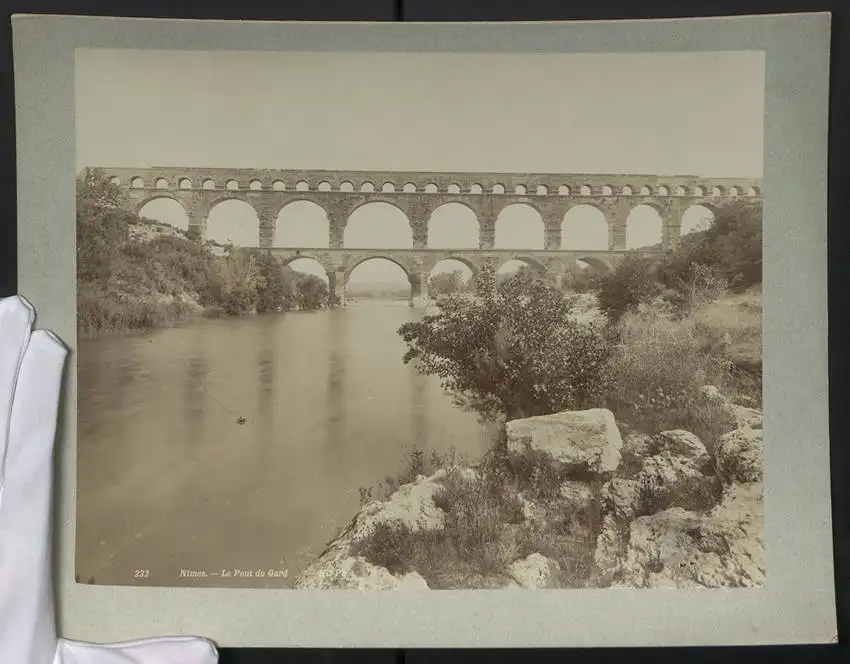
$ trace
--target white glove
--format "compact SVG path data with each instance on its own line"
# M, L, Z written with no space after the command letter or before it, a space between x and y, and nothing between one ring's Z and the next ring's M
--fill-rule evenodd
M211 641L194 637L175 637L102 645L58 639L56 632L52 580L51 494L53 473L53 451L62 374L68 351L50 331L32 329L35 317L33 307L19 295L0 299L0 664L216 664L219 655Z

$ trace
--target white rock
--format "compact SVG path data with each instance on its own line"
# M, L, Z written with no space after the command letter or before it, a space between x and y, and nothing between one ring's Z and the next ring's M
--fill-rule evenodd
M539 553L533 553L526 558L514 562L508 567L507 574L523 588L530 589L557 588L557 576L561 569L557 562L547 558Z
M665 452L688 459L698 466L709 461L710 457L703 443L697 436L690 432L683 430L671 430L659 433L654 438L656 446L656 453Z

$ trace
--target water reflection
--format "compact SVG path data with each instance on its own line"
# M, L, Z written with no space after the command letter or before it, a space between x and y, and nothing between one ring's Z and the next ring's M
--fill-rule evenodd
M485 451L489 442L473 415L453 407L435 378L422 376L401 361L405 348L396 331L401 324L421 314L404 306L363 305L332 311L209 321L141 336L80 343L79 352L79 412L77 557L79 575L107 584L229 585L218 578L180 578L180 570L288 566L288 579L238 579L237 586L287 585L359 507L359 487L375 486L387 476L398 474L412 446L446 452L451 447L476 457ZM151 568L151 576L145 581L133 580L132 569Z

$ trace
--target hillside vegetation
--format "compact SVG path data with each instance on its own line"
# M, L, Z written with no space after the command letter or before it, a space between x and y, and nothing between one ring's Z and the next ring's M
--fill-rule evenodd
M77 241L78 331L82 338L92 338L104 333L132 332L179 323L198 316L230 316L299 309L308 310L324 307L328 300L327 284L317 276L301 274L281 265L267 252L244 250L207 243L202 245L187 238L184 232L164 224L143 218L125 209L122 192L96 171L86 171L77 180Z

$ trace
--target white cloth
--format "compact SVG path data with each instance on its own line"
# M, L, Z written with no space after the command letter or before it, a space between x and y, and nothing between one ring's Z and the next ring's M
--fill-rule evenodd
M0 300L0 664L216 664L219 655L211 641L195 637L170 637L104 645L57 639L52 584L52 555L51 504L54 442L62 374L68 353L63 344L49 331L32 329L35 318L33 307L19 295Z

